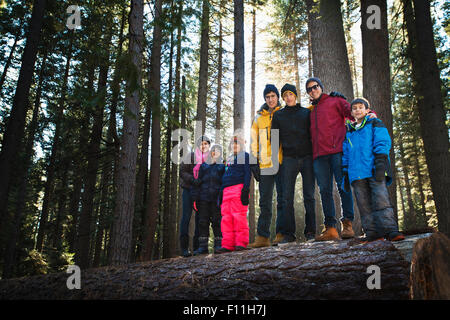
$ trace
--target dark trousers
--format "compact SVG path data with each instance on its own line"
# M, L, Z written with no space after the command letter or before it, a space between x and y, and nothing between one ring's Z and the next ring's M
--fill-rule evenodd
M198 222L199 230L199 238L209 238L209 230L210 222L212 227L215 238L222 237L221 228L220 221L221 223L221 216L220 209L216 201L198 201L197 205L198 210L199 224Z
M272 218L272 209L273 195L274 185L276 186L277 196L277 208L276 229L276 233L280 233L282 229L282 222L281 220L283 208L282 207L282 165L277 174L273 175L267 175L261 174L259 183L259 187L260 199L259 198L260 214L258 220L257 231L257 235L268 238L270 237L270 226Z
M325 226L336 227L337 222L333 197L333 176L336 181L342 204L343 216L342 220L347 219L353 221L354 217L352 192L345 192L342 188L342 153L333 154L317 157L314 161L314 172L320 191L322 206L325 218L324 222Z
M356 201L361 217L362 227L368 238L374 238L384 237L388 238L398 233L398 226L394 216L394 211L389 196L385 181L379 182L372 178L367 178L365 179L353 181L352 185L355 195Z
M283 205L282 234L295 239L295 226L294 203L295 184L298 173L301 172L303 183L303 193L305 212L305 227L304 234L315 234L315 200L314 196L315 184L312 157L310 154L301 158L296 158L284 157L282 165L283 187Z
M180 224L180 246L181 250L187 250L189 246L189 226L192 213L192 209L193 203L191 196L190 190L182 187L182 216ZM195 215L195 228L193 242L193 248L195 251L198 247L199 228L198 227L198 215Z

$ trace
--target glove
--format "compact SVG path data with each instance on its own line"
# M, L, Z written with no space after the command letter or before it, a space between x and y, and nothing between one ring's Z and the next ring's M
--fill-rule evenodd
M375 168L375 180L378 182L382 182L385 178L385 174L387 159L387 155L381 154L375 154L375 162L374 160Z
M254 165L252 165L251 164L250 169L256 181L259 182L260 180L260 172L259 161L258 164Z
M346 98L342 93L334 91L333 91L328 95L334 97L338 97L342 98L346 100Z
M195 212L199 212L198 211L196 204L196 201L194 201L193 204L193 208Z
M350 193L350 184L349 180L348 171L344 171L342 172L343 178L343 190L348 193L349 191Z
M249 205L249 189L243 188L242 187L241 193L241 197L240 197L242 205L246 206Z

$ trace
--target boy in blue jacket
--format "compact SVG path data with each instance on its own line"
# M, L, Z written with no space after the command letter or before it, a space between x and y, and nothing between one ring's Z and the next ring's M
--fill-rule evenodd
M218 205L218 199L222 182L222 177L225 171L225 166L222 159L222 149L218 144L212 147L206 162L201 165L199 171L199 177L201 184L192 190L195 205L199 220L199 246L193 255L208 254L209 227L211 223L214 235L214 251L221 247L222 234L221 231L221 216L220 209Z
M398 225L394 217L394 212L389 197L387 186L393 182L390 172L389 152L391 147L391 139L387 130L382 121L376 118L371 119L367 115L369 111L369 102L363 98L357 98L351 102L351 114L357 121L353 123L347 122L347 131L343 146L343 156L342 160L343 172L343 188L346 192L350 192L350 184L353 188L357 204L360 212L363 229L366 235L365 241L379 240L385 238L391 241L403 240L404 236L398 231Z

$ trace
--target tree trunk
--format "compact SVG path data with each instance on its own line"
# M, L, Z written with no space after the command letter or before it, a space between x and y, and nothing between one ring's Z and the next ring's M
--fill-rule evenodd
M19 39L19 35L16 35L14 42L12 46L6 62L4 66L2 74L0 78L0 98L3 98L3 85L6 78L7 73L13 58L15 52L16 46L17 48L17 43Z
M253 9L252 14L252 47L251 70L251 107L250 118L253 119L255 112L255 92L256 80L255 82L256 74L256 11L257 10ZM255 181L252 175L250 185L249 216L248 214L249 225L249 239L250 243L254 242L255 238L256 221L255 220Z
M173 32L172 30L170 40L169 66L168 101L168 106L167 127L166 131L165 162L164 190L163 215L163 258L168 258L172 256L172 245L171 241L173 233L171 229L171 208L173 201L171 198L171 161L172 129L173 103L173 89L173 59L174 39ZM173 5L171 10L173 13Z
M362 19L361 23L363 56L363 96L368 99L372 107L383 122L388 130L390 137L393 137L393 119L391 107L391 87L390 74L389 51L389 45L387 24L387 7L386 0L361 0L361 15ZM381 24L381 29L369 29L367 23L370 16L367 12L367 8L372 5L377 5L381 12L380 18ZM397 212L397 202L395 177L393 177L393 182L389 188L390 198L394 209L394 213L398 221ZM392 174L395 175L395 161L394 144L389 153Z
M17 194L15 211L14 216L14 224L8 236L8 240L4 254L3 269L2 277L6 279L11 277L15 271L13 269L16 264L16 248L19 237L22 224L22 218L24 215L28 183L27 183L34 150L33 146L38 125L42 91L44 76L44 71L47 63L48 51L46 51L43 58L40 70L39 79L31 123L30 122L27 139L25 145L25 154L23 162L23 166L20 171L20 177L18 181L19 188Z
M301 89L300 76L299 69L298 50L298 42L297 38L295 34L294 33L292 37L293 43L293 52L294 62L295 80L297 92L297 101L301 106Z
M175 255L177 251L177 236L179 233L177 228L178 222L178 214L182 205L179 199L181 199L180 193L178 190L178 165L177 165L180 155L179 141L180 137L177 135L173 141L171 149L176 151L176 158L172 164L172 169L171 173L172 181L170 191L172 200L170 228L171 232L171 256ZM179 1L178 5L177 22L176 58L175 77L175 94L173 116L174 123L173 124L173 129L177 130L180 126L179 122L180 118L181 90L181 73L182 67L181 63L182 53L182 32L183 30L182 25L183 9L184 1Z
M410 298L416 300L450 300L450 239L442 233L434 233L430 237L420 240L415 243L414 250L412 257L410 280L411 285L410 290Z
M87 165L85 185L82 197L82 206L78 236L79 243L76 258L77 263L82 269L90 267L89 251L91 236L91 223L94 204L95 185L96 186L99 161L100 145L102 137L103 125L103 119L106 96L106 88L109 66L109 49L111 42L112 30L109 30L107 37L104 41L103 49L105 48L104 56L100 58L101 63L99 77L97 95L100 95L99 103L93 111L94 115L94 122L91 133L87 156Z
M413 139L414 161L415 170L417 177L417 185L416 185L418 189L420 198L420 206L421 210L420 215L421 217L420 222L421 222L419 226L417 227L428 227L428 219L426 215L426 208L425 203L426 205L424 190L424 185L423 176L421 172L421 167L419 163L419 159L422 155L419 150L418 143L417 139Z
M411 189L411 185L409 175L409 171L406 156L403 145L403 143L399 143L399 150L404 177L407 196L408 208L408 212L404 211L404 229L406 230L410 229L414 229L416 225L415 220L416 215L414 205L412 199ZM400 139L401 141L401 135Z
M234 90L233 105L234 111L233 115L234 119L234 132L240 129L244 130L246 124L245 119L244 105L245 103L245 65L244 42L244 5L243 0L234 0Z
M161 44L162 32L160 22L160 17L162 9L162 0L156 0L155 5L155 14L154 19L159 23L155 23L153 34L153 43L151 57L150 73L149 78L150 83L149 102L152 108L152 131L151 135L152 143L151 162L149 182L149 188L146 203L145 230L143 247L140 259L144 261L151 259L159 207L160 161L161 153L160 131L161 133L160 116L161 109L160 100L161 66Z
M307 8L309 13L308 22L308 29L310 29L313 65L313 74L321 80L324 86L324 92L335 91L343 93L350 102L354 98L350 67L348 57L340 5L340 0L321 0L319 5L312 0L306 0ZM320 9L319 13L310 11L318 5Z
M410 53L413 69L412 73L417 91L419 116L421 132L424 144L425 156L429 172L430 180L437 213L439 230L450 237L450 198L447 193L450 188L450 145L445 113L441 91L440 73L438 68L429 1L413 1L415 8L411 7L411 0L404 0L404 13L409 39Z
M128 90L127 96L125 100L125 110L123 120L123 132L121 144L121 151L117 183L117 189L113 228L111 240L111 249L110 264L115 265L123 264L130 261L131 255L132 227L134 214L137 150L139 124L138 124L140 105L141 78L143 47L143 0L131 0L131 10L129 18L129 28L130 38L129 51L132 62L132 67L135 68L134 79L129 79L127 84Z
M216 111L215 127L216 131L215 142L219 144L221 143L220 139L223 138L219 135L221 128L221 120L222 98L222 92L223 70L223 32L222 17L220 17L219 24L219 35L218 42L219 40L218 53L218 64L217 87ZM223 0L222 3L223 5Z
M313 72L312 55L312 51L311 36L311 32L308 26L308 76L309 78L313 77ZM308 16L308 22L310 18ZM309 21L308 24L309 26Z
M206 299L235 300L239 299L254 300L338 299L345 300L387 299L392 300L407 299L409 290L409 272L410 264L404 257L411 251L415 241L412 237L400 250L390 241L376 241L366 244L356 244L350 240L333 242L293 243L276 247L268 247L219 255L199 256L188 258L175 258L143 263L135 263L124 266L99 268L83 271L81 278L81 290L68 290L66 286L68 276L65 272L54 274L0 281L0 299L139 299L172 300L202 300ZM381 272L380 277L380 289L369 289L377 273L368 268L376 265Z
M74 36L72 31L70 38L70 41L63 79L61 91L61 95L59 99L59 105L57 111L55 123L55 131L53 139L51 153L47 169L44 195L39 223L39 229L36 242L36 250L42 251L44 242L44 238L47 231L47 223L51 202L52 204L54 189L54 183L57 161L59 154L61 130L62 130L63 113L65 108L66 97L68 88L68 83L69 73L73 50L73 42Z
M2 231L2 225L6 209L9 190L12 174L12 166L17 160L18 154L25 129L25 121L29 103L28 98L34 72L34 68L36 59L45 10L46 0L35 0L33 6L30 24L25 47L22 57L22 61L10 115L8 120L7 120L2 142L2 148L0 154L0 228Z
M209 0L203 0L202 12L201 29L200 56L199 81L198 89L197 112L197 121L202 121L202 130L201 134L205 133L206 117L207 94L208 88L208 60L209 38L209 17L210 15Z

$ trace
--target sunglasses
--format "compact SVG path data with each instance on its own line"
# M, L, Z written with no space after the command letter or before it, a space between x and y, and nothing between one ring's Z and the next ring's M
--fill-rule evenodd
M320 87L317 83L316 85L312 85L314 86L309 87L306 89L307 93L310 93L313 89L316 90Z

